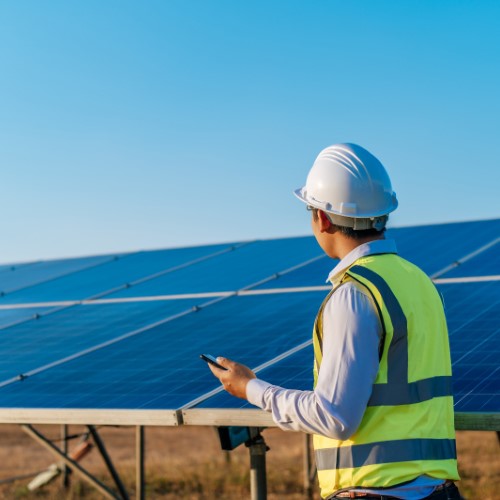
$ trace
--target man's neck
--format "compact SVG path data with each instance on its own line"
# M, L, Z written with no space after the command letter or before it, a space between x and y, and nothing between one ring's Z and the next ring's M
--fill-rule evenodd
M335 236L337 237L335 241L335 253L337 258L342 259L353 250L358 247L366 243L374 241L381 240L385 239L384 234L358 239L350 238L346 236L341 233L336 233Z

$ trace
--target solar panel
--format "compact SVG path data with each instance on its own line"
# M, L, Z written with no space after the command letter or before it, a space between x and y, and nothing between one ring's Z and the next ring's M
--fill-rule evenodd
M397 243L398 251L401 256L417 265L429 275L432 276L438 273L449 265L497 239L500 232L500 219L483 221L465 222L391 229L387 230L387 237L394 237Z
M301 237L130 254L90 265L90 261L59 268L43 275L34 263L35 276L30 278L24 265L23 289L0 298L0 347L4 356L0 368L0 421L33 421L42 414L45 422L83 423L99 414L99 423L151 423L151 412L159 412L155 422L161 425L177 425L176 410L184 409L184 423L220 424L225 411L244 425L273 425L268 415L224 393L198 357L201 352L222 354L254 367L264 365L261 376L276 384L303 389L312 387L312 354L309 346L312 322L328 288L324 281L336 262L324 256L313 237ZM499 399L497 357L499 282L491 280L484 262L498 259L494 242L500 228L500 220L395 229L391 230L403 255L420 264L430 274L440 273L439 286L446 303L456 384L455 393L457 411L466 414L498 413ZM459 271L474 277L471 283L447 283L446 278ZM477 281L480 271L488 281ZM0 275L9 273L8 268L0 269Z
M7 328L20 322L27 321L35 318L38 314L42 314L52 308L48 307L30 307L26 308L21 308L4 309L0 310L0 330Z
M98 266L114 260L117 256L101 256L38 262L26 264L8 266L0 271L0 296L31 286L44 282L72 273Z
M303 266L279 277L275 280L264 283L254 288L260 290L278 288L289 288L315 286L325 286L328 275L338 262L338 260L329 258L323 254L322 256Z
M493 244L479 253L466 260L460 262L456 262L452 268L440 277L447 279L450 278L494 276L500 276L500 239L499 237L495 244Z
M178 318L173 322L160 325L116 343L60 364L0 388L2 406L33 408L86 408L173 409L180 408L198 396L217 387L218 383L199 359L199 354L223 348L227 356L246 360L253 365L261 364L281 350L294 347L309 336L311 319L324 295L320 292L257 296L230 297ZM105 328L99 328L97 334L89 332L95 342L102 342ZM60 358L67 354L60 342L55 356ZM283 318L276 318L277 311ZM19 359L12 366L19 366ZM78 342L86 341L79 336ZM42 363L49 361L42 357ZM262 338L268 339L264 344Z
M215 292L236 290L256 283L262 280L273 279L275 274L321 255L321 251L314 240L308 237L258 241L245 245L230 253L223 254L189 267L181 269L174 274L147 281L133 288L121 290L109 296L113 298L134 297L142 296L202 292Z
M169 301L91 305L79 305L66 308L31 321L25 322L0 331L0 349L3 358L0 367L0 385L6 381L21 374L25 376L34 370L81 352L171 317L190 309L195 303L194 299Z
M85 272L72 272L19 290L10 293L0 299L0 304L35 302L80 300L112 292L120 288L130 288L137 281L153 277L159 274L165 276L183 266L195 265L199 260L207 259L225 252L229 252L234 248L232 244L225 244L156 251L140 252L106 259L101 265L86 269Z
M396 239L399 254L406 259L418 265L429 275L441 272L448 266L495 241L500 233L500 220L478 222L458 223L406 228L395 228L387 230L387 237ZM265 283L256 288L263 289L308 286L323 286L330 272L339 261L324 256L292 272L278 278L278 280ZM500 271L498 244L476 255L474 259L454 270L443 275L447 277L472 275L477 276L488 274L500 274L500 272L492 272L496 269ZM458 270L470 270L468 275ZM474 238L470 238L470 233L474 233ZM479 272L474 272L479 266Z
M456 412L500 412L500 366L498 362L500 358L500 345L499 341L500 327L500 281L443 285L439 287L444 296L448 318L452 354L455 403Z

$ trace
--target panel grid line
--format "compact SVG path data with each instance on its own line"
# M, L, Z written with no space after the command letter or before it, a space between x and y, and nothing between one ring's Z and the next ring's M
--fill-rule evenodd
M497 367L496 369L491 372L476 386L471 389L459 399L454 401L454 405L458 404L464 399L468 396L470 395L482 385L480 384L482 384L486 382L496 374L500 369L500 367Z

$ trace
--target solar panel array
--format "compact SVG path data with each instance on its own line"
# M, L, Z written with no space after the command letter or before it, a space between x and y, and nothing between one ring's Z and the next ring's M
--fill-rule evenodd
M45 422L79 423L86 417L89 423L119 424L126 413L129 423L145 424L148 412L158 412L157 425L176 425L183 414L184 423L231 423L235 417L243 426L271 420L242 401L225 394L199 358L201 352L225 355L258 369L262 379L291 388L310 389L312 385L312 352L310 344L312 321L329 287L324 282L335 262L323 255L312 236L246 242L0 266L0 348L3 355L0 365L0 421L35 421L41 414ZM456 412L470 415L497 415L500 411L499 343L500 291L500 219L485 221L390 229L387 237L395 237L400 254L432 275L445 300L453 361Z

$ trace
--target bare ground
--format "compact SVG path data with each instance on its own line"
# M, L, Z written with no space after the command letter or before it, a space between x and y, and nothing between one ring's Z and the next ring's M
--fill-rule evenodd
M248 450L243 446L230 453L221 451L216 431L210 427L188 428L146 428L146 467L147 499L190 499L195 500L249 498L249 461ZM6 479L43 470L57 460L39 444L35 442L16 425L0 425L0 497L7 499L26 499L37 498L61 500L85 499L89 500L100 499L101 495L73 474L70 490L63 490L60 478L34 492L28 491L27 485L31 478L26 478L11 482L3 482ZM500 500L500 448L496 432L458 432L457 439L460 472L462 479L459 485L463 495L469 500ZM267 443L271 449L267 456L268 491L270 500L285 498L291 500L303 499L303 434L285 433L275 429L268 429L263 433ZM99 431L114 462L132 497L135 487L135 429L102 427ZM82 459L81 464L108 485L113 486L99 453L96 449ZM52 440L60 439L60 428L56 426L38 426L39 430ZM86 431L84 427L70 426L69 434L79 434ZM70 451L78 444L78 438L70 441ZM318 490L314 487L314 498L319 499Z

